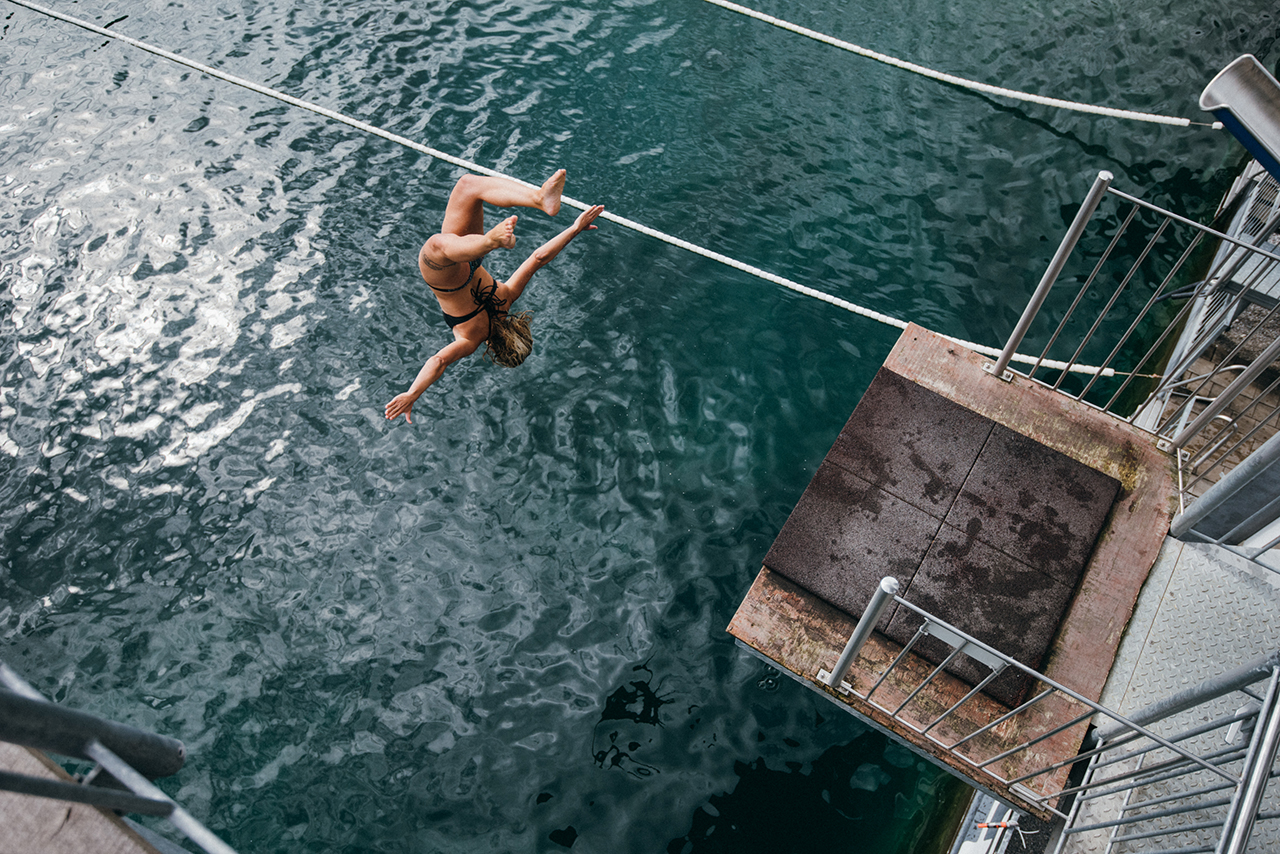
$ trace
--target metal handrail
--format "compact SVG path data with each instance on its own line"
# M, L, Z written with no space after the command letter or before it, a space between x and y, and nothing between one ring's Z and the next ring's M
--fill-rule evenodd
M833 672L819 671L818 680L838 692L852 694L939 748L971 770L975 780L989 779L1069 821L1064 835L1109 829L1112 842L1164 836L1194 827L1222 828L1220 854L1241 854L1240 841L1247 843L1254 820L1268 816L1258 811L1266 783L1278 774L1272 770L1280 747L1280 650L1128 715L1119 714L1020 662L891 591L899 589L895 579L886 576L858 622ZM955 741L948 742L929 734L938 724L977 694L993 677L989 675L940 716L926 723L901 716L904 708L957 656L972 649L976 659L999 673L1011 667L1045 686L1036 696ZM897 604L916 614L926 623L885 668L868 674L865 693L844 679L888 607ZM1025 735L1017 744L985 751L961 753L959 748L980 734L1022 714L1052 695L1060 695L1081 706L1082 712ZM1092 718L1102 722L1092 737L1086 737L1079 754L1005 777L992 768L1001 761ZM929 673L899 687L908 699L884 704L872 697L904 660L915 641L928 632L951 647L951 653ZM1171 736L1155 732L1152 726L1231 693L1244 690L1263 679L1269 680L1261 705L1251 702L1234 714L1218 714ZM1075 825L1078 805L1084 801L1123 793L1125 805L1117 817ZM1019 784L1085 762L1089 770L1084 780L1045 794ZM1248 721L1257 721L1248 744L1234 743L1208 750L1195 748L1214 733ZM1193 811L1222 811L1221 817L1171 829L1143 829L1143 823ZM1181 780L1192 781L1191 789L1132 802L1132 793ZM1069 814L1061 799L1073 797ZM1215 783L1194 783L1206 775Z
M901 605L929 622L939 626L963 639L964 643L976 647L992 657L1046 685L1051 692L1059 693L1089 708L1089 712L1073 720L997 756L978 763L959 754L955 754L970 764L980 768L1027 748L1063 730L1071 727L1097 714L1101 714L1131 731L1139 734L1208 771L1234 783L1239 783L1241 779L1215 766L1146 728L1139 723L1103 706L1068 687L1029 667L897 595L884 595L864 612L841 658L853 662L871 634L865 628L866 624L874 627L890 603ZM845 690L844 671L819 672L819 680L839 691ZM861 695L850 684L849 691L895 717L906 704L902 704L895 710L891 710L870 699L876 687ZM881 582L877 592L898 588L898 580L886 576ZM900 653L875 683L877 688L904 657ZM950 750L960 743L949 745L931 737L931 741ZM1008 714L1003 720L1027 707L1028 702ZM1034 777L1053 769L1047 767L1028 777ZM933 678L943 666L939 665L925 681ZM903 721L914 730L923 734L917 727ZM1043 692L1032 704L1050 692ZM961 704L956 704L945 716ZM971 734L961 741L973 738Z
M133 794L12 774L7 775L10 785L1 788L25 794L92 804L96 806L164 817L180 832L209 854L233 854L237 853L155 785L134 766L140 762L147 773L161 769L154 777L175 773L185 757L185 749L179 741L69 709L50 702L4 662L0 663L0 740L90 760L109 773ZM127 762L117 751L133 759Z
M1280 355L1280 338L1272 338L1267 319L1280 316L1280 303L1238 330L1222 362L1241 362L1187 379L1182 377L1236 319L1255 289L1274 289L1280 276L1280 250L1267 243L1280 225L1280 208L1273 204L1262 211L1255 200L1274 185L1268 176L1244 195L1247 206L1230 229L1238 234L1200 223L1113 187L1110 173L1100 171L997 360L982 367L1008 380L1018 369L1007 369L1012 353L1021 346L1063 269L1082 241L1103 201L1114 198L1121 207L1109 221L1107 242L1090 269L1081 270L1082 285L1050 333L1040 358L1023 376L1148 432L1161 448L1178 454L1181 477L1183 448L1189 450L1190 478L1179 483L1180 500L1190 504L1196 494L1280 425L1280 405L1273 404L1280 382L1258 382ZM1208 272L1196 271L1194 286L1181 285L1206 239L1217 243ZM1171 294L1187 300L1172 320L1160 316L1161 328L1152 327L1155 306ZM1087 292L1109 277L1116 266L1110 292L1097 295L1097 314L1079 318ZM1043 380L1038 374L1056 346L1064 352L1065 368ZM1098 364L1088 381L1068 384L1069 371L1085 358ZM1104 322L1120 321L1121 293L1133 293L1131 314L1102 335ZM1253 545L1237 553L1275 572L1257 556L1280 543L1280 537L1261 551ZM1209 390L1210 382L1227 370L1237 374L1217 394ZM1242 408L1241 395L1264 384L1269 387ZM1132 247L1116 258L1123 237ZM1141 385L1143 376L1155 381L1150 390ZM1086 347L1101 351L1086 357ZM1158 243L1169 251L1154 252Z

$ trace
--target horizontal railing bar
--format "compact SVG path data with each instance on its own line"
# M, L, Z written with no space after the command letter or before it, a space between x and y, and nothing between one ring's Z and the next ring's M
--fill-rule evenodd
M1280 649L1277 649L1213 678L1205 680L1198 685L1175 693L1130 714L1130 718L1137 724L1153 723L1211 700L1241 689L1268 678L1276 667L1280 667ZM1094 742L1110 741L1124 733L1137 731L1128 721L1119 726L1096 729L1092 736Z
M1101 754L1115 746L1113 743L1079 754L1050 766L1037 774L1043 773L1079 763ZM1103 785L1117 778L1108 778L1104 780L1062 790L1058 793L1057 797L1067 794L1072 794L1090 789L1094 785ZM1121 760L1112 758L1104 762L1092 762L1089 767L1095 772L1099 769L1104 768ZM1158 749L1159 745L1153 745L1144 751L1133 751L1127 754L1127 758L1135 758L1144 754L1150 749ZM1133 734L1132 739L1141 738L1141 735ZM1020 778L1011 782L1021 782Z
M1203 762L1197 757L1123 716L1106 708L1043 674L1037 672L992 647L918 607L908 602L900 596L894 596L895 601L924 618L938 624L964 638L970 643L986 651L993 656L1006 661L1020 671L1110 718L1114 721L1129 729L1140 732L1148 738L1162 744L1173 752L1182 755L1213 773L1238 783L1238 779L1221 770Z
M1280 545L1280 533L1276 536L1269 540L1264 545L1251 547L1245 552L1251 561L1258 562L1261 555Z
M1162 292L1173 281L1201 241L1203 234L1199 232L1187 246L1182 255L1168 272L1163 280L1154 290L1144 306L1137 314L1106 360L1106 364L1116 358L1124 346L1134 334L1159 300ZM1145 364L1147 356L1143 358L1103 407L1105 410L1109 410L1132 380L1138 368ZM1081 393L1079 397L1084 397L1093 386L1092 380Z
M144 797L113 789L79 784L62 780L34 777L0 770L0 790L26 795L89 805L105 809L161 817L168 817L174 811L172 802Z
M960 653L960 648L953 648L952 652L942 663L937 665L934 669L902 702L894 711L892 715L896 718L902 710L908 704L936 678Z
M1049 353L1066 327L1087 292L1108 260L1139 210L1136 206L1132 206L1127 216L1117 229L1107 248L1103 251L1093 269L1076 294L1074 299L1036 362L1026 374L1027 378L1032 378L1046 360ZM1064 370L1052 387L1056 391L1067 374Z
M1215 719L1168 737L1171 741L1178 743L1228 727L1235 723L1257 717L1258 709L1241 711L1225 717ZM1100 768L1146 754L1160 747L1152 744L1142 748L1128 751L1110 757L1104 762L1095 763L1094 768ZM1140 734L1128 733L1095 749L1096 752L1118 747L1141 738Z
M1193 771L1201 771L1201 768L1184 768L1188 764L1187 759L1179 758L1171 758L1151 766L1144 766L1136 771L1125 771L1101 781L1097 785L1106 785L1117 780L1129 780L1129 778L1146 776L1154 778L1172 770L1171 776L1161 778L1182 777ZM1221 757L1222 761L1213 763L1220 767L1239 761L1244 758L1245 748L1232 748L1227 754L1217 753L1206 754L1207 758L1216 759ZM1236 785L1236 781L1229 781L1232 786ZM1093 799L1095 795L1091 794L1088 799ZM1133 755L1143 755L1137 752Z
M1216 784L1198 789L1180 793L1176 793L1159 798L1137 802L1132 802L1122 807L1122 811L1169 802L1190 797L1206 794L1232 787L1224 781ZM1273 780L1280 776L1280 770L1273 770L1268 777ZM1262 818L1261 813L1258 818Z
M1172 794L1157 798L1141 801L1132 801L1122 806L1121 811L1125 812L1148 806L1156 806L1166 803L1209 794L1226 789L1235 788L1230 784L1223 781L1215 784L1197 789Z
M1164 209L1109 186L1105 191L1111 194L1178 222L1198 230L1251 252L1266 256L1280 262L1280 256L1257 246L1233 237L1197 222Z
M1239 438L1231 448L1219 455L1219 461L1228 457L1253 438L1267 426L1280 410L1280 404L1272 409L1270 413L1258 420L1258 424L1247 434ZM1235 418L1237 423L1246 416L1280 385L1280 378L1270 385ZM1185 489L1189 491L1206 478L1208 473L1214 467L1210 466L1189 483Z
M945 719L953 713L962 705L984 689L989 683L999 676L1003 669L990 672L978 685L974 687L962 698L953 705L921 732L926 734Z
M1280 354L1280 338L1275 338L1252 362L1246 369L1223 390L1214 396L1213 400L1193 419L1174 436L1168 440L1172 448L1181 449L1194 437L1226 410L1244 390L1258 378L1262 373Z
M1218 335L1217 331L1210 329L1200 333L1186 355L1185 362L1167 373L1171 376L1176 376L1190 369L1194 362L1212 342L1212 336ZM1215 373L1206 374L1195 389L1189 391L1190 396L1184 404L1176 408L1158 427L1156 432L1163 435L1181 415L1182 410L1194 406L1194 401L1208 385ZM1242 337L1225 356L1218 359L1218 363L1232 365L1237 356L1243 351L1245 343L1251 339L1280 308L1278 303ZM1219 310L1220 314L1232 313L1242 303L1247 291L1242 289L1227 304ZM1248 370L1251 364L1243 364L1240 369Z
M1221 540L1241 539L1241 533L1250 526L1259 523L1257 530L1262 530L1269 523L1276 518L1276 511L1280 506L1280 496L1276 497L1262 507L1221 536ZM1246 535L1242 538L1247 539L1250 535Z
M1084 350L1122 294L1147 258L1151 251L1163 236L1170 221L1166 218L1150 239L1123 279L1113 292L1091 327L1082 339L1077 351L1068 362L1069 367L1073 364ZM1094 375L1077 397L1084 398L1098 380L1098 375ZM1119 351L1124 339L1121 340L1103 362L1103 366L1107 365Z
M1145 767L1111 777L1099 782L1099 785L1106 785L1120 781L1135 781L1111 789L1098 792L1091 791L1082 799L1091 800L1108 795L1185 776L1200 768L1189 768L1190 764L1183 758L1166 762L1154 767L1154 771ZM1237 761L1243 758L1245 751L1241 749L1236 751L1224 764ZM1225 778L1230 785L1238 786L1242 780Z
M894 660L885 670L866 694L864 699L870 701L871 696L878 689L888 676L897 666L910 651L923 634L923 626L916 634L902 649Z
M1219 808L1227 805L1231 802L1230 798L1216 800L1188 808L1178 808L1159 811L1148 814L1130 816L1097 823L1074 830L1072 832L1083 832L1114 827L1121 827L1140 823L1146 821L1208 809Z
M1216 545L1263 569L1274 574L1280 574L1280 570L1258 560L1256 556L1252 556L1246 551L1198 533L1192 530L1185 533L1183 537L1195 537L1194 541Z
M952 749L958 748L959 746L1008 720L1054 693L1054 689L1048 688L1030 700L965 737L954 743Z
M1190 832L1210 829L1223 826L1224 821L1204 822L1150 831L1144 833L1113 837L1111 843L1125 842L1171 835L1182 832Z
M1065 723L1061 724L1053 729L1015 747L983 763L983 767L1029 748L1094 716L1094 712L1086 712ZM1050 772L1053 768L1043 768L1011 781L1011 783L1016 783Z

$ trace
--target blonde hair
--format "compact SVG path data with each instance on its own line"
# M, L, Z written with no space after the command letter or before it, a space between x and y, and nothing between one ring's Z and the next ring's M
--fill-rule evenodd
M517 367L528 357L532 349L532 339L530 327L532 312L527 311L514 314L502 313L490 317L490 327L485 356L492 362L500 366L512 368Z

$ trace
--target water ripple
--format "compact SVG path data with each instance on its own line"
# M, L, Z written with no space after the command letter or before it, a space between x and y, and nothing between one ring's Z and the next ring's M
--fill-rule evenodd
M770 847L748 819L814 815L843 840L865 815L904 815L875 850L911 850L949 797L944 780L735 648L723 631L779 528L897 333L609 225L573 244L521 299L534 312L535 354L516 372L467 359L419 401L414 425L384 423L379 408L448 337L412 264L423 237L436 227L457 170L21 10L4 19L0 42L0 518L0 630L6 658L59 700L184 738L192 756L166 787L236 846L277 850L549 850L554 844L627 851ZM901 75L709 7L673 12L655 0L412 5L374 0L357 9L266 0L225 8L108 3L95 11L127 33L533 181L567 165L572 194L800 281L964 338L995 341L1008 330L1091 173L1109 167L1141 193L1201 210L1216 203L1228 158L1218 138L1015 108ZM760 9L961 75L1146 111L1185 112L1207 69L1249 48L1265 54L1271 10L1170 8L812 4ZM500 277L563 225L527 211L516 251L490 256Z

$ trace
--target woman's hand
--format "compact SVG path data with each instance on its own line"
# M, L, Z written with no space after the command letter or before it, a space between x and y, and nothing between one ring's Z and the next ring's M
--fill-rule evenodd
M605 209L603 205L594 205L581 213L574 222L574 231L575 235L585 230L595 230L598 226L591 224Z
M384 411L387 419L393 420L403 413L408 423L412 423L411 410L414 403L426 390L442 376L447 366L472 354L485 339L476 340L465 338L459 328L454 329L455 340L439 350L436 354L428 358L408 390L398 395L386 404Z
M412 423L411 414L411 409L418 396L409 392L405 392L398 395L385 405L385 415L388 420L393 420L403 413L408 423Z

